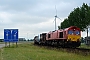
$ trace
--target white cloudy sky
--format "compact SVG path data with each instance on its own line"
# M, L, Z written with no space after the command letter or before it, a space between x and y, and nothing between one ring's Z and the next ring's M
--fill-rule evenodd
M27 40L27 38L30 39L34 37L34 36L40 34L38 33L46 32L50 32L48 31L52 30L50 31L55 30L54 23L54 17L56 14L55 6L56 6L57 12L58 17L62 19L61 20L57 19L57 26L60 25L60 24L69 14L74 8L79 7L84 3L82 2L89 4L90 2L90 0L0 0L0 38L3 38L3 30L8 28L9 29L13 29L11 28L18 29L19 29L19 37L25 37ZM85 34L84 32L82 36L86 36L86 32Z

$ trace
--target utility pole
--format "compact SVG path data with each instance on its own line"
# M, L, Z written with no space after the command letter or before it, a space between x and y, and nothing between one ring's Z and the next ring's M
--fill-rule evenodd
M87 39L88 37L88 26L87 28Z

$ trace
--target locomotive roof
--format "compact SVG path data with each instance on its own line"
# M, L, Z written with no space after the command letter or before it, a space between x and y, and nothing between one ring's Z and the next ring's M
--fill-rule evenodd
M63 29L56 30L47 32L50 33L58 31L65 31L71 29L75 29L79 30L81 29L75 26L70 26L70 27Z
M75 29L74 28L78 30L79 30L81 29L75 26L70 26L72 27L69 27L63 30Z
M47 33L50 33L58 31L63 31L63 29L59 29L59 30L50 31Z

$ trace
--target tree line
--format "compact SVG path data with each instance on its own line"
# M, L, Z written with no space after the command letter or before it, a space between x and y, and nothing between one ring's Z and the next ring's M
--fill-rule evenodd
M80 7L74 8L73 12L72 10L71 12L68 17L69 18L65 18L63 22L61 22L61 26L58 26L58 29L62 28L60 29L62 29L72 26L76 26L80 28L82 30L80 31L85 31L85 30L90 24L90 5L89 7L86 3L82 3L84 4Z

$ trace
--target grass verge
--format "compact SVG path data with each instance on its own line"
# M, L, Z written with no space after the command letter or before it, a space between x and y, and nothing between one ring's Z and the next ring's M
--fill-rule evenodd
M90 45L85 45L83 42L79 47L79 48L83 48L90 49Z
M14 47L12 46L9 48L4 48L0 49L0 60L90 60L90 56L89 55L87 56L79 55L78 53L78 55L73 53L69 53L61 50L62 51L55 49L48 49L44 47L42 47L36 46L30 43L26 43L22 44L19 44L18 47Z

